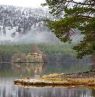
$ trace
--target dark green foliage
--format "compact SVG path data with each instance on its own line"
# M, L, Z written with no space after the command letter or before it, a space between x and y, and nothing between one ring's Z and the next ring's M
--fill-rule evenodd
M72 29L77 29L81 31L81 34L85 34L84 35L83 41L82 41L73 48L78 52L78 57L82 58L80 57L87 55L91 55L95 53L95 0L84 0L81 2L77 2L73 0L46 0L46 3L49 7L50 11L52 14L57 16L58 18L57 20L53 20L48 22L48 25L50 29L54 32L55 32L56 36L60 39L65 42L67 41L71 41L70 36L70 31L72 31Z
M76 55L76 52L72 49L73 45L74 44L70 44L66 43L67 44L56 44L58 45L50 44L39 44L38 47L46 54L63 54L72 55Z
M60 44L56 45L52 44L45 44L47 45L43 44L37 44L38 48L43 52L46 54L60 54L58 53L65 54L69 54L73 55L71 54L75 55L75 51L72 49L73 45L71 44L70 46L67 42L66 44ZM34 45L30 44L26 44L24 45L25 44L22 44L18 45L0 45L0 55L11 55L17 53L32 53L32 50Z
M65 44L56 44L58 45L52 44L36 44L36 45L46 56L45 55L46 61L48 63L45 63L43 69L44 73L52 73L56 72L60 73L62 72L66 73L81 72L88 70L91 63L88 60L90 59L88 58L82 60L80 59L76 59L75 54L76 56L76 52L72 49L73 45L74 44L63 43ZM33 47L34 49L34 44L24 44L26 45L22 44L23 45L19 44L21 45L0 45L0 59L1 59L0 61L2 62L6 61L4 62L11 62L11 57L15 55L13 54L20 53L18 54L22 54L24 53L26 55L32 53ZM7 77L7 72L10 76L13 70L12 69L12 66L15 66L15 64L6 64L0 63L0 68L1 72L0 76L2 75L6 75ZM21 63L23 64L20 64L22 68L28 67L26 63ZM21 74L25 76L25 73L22 72L23 68L22 70L21 68L20 73ZM27 72L26 72L26 75L32 74ZM15 75L15 71L14 73L12 73L14 75ZM16 74L18 75L19 73L17 72ZM23 55L22 57L24 57ZM16 61L16 58L15 59Z

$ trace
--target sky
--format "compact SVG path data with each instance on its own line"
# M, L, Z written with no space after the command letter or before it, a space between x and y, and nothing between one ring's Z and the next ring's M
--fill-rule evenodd
M41 3L44 3L46 1L44 0L0 0L0 5L10 5L22 7L27 7L36 8L41 7Z
M0 5L10 5L23 7L27 7L36 8L41 7L41 3L44 3L46 1L44 0L0 0ZM83 1L84 0L73 0L77 2Z

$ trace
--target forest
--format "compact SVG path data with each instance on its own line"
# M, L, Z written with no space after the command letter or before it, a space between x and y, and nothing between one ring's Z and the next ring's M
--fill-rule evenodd
M72 49L73 45L73 44L71 45L67 43L63 44L59 44L57 45L51 44L23 44L17 45L19 44L3 45L5 44L0 45L0 70L3 71L1 70L5 71L4 74L5 73L13 71L14 71L18 72L17 71L21 74L27 75L28 72L28 76L30 73L30 75L34 72L33 68L36 67L34 68L38 67L36 68L42 68L40 72L45 74L57 72L62 73L60 72L69 73L82 72L87 71L91 69L92 61L90 57L88 57L88 56L81 59L77 59L76 56L76 52ZM33 51L37 52L37 50L40 50L42 53L44 62L46 62L43 65L39 63L40 64L36 63L34 64L37 64L33 67L32 67L34 63L25 63L26 61L27 62L26 56L30 56L31 61L32 60L31 57L31 53L32 55ZM16 61L20 62L19 64L19 65L16 63L12 63L15 61ZM31 72L29 73L29 71L33 71ZM1 75L4 73L2 72ZM20 63L23 62L25 62L24 63ZM23 71L24 70L26 71Z

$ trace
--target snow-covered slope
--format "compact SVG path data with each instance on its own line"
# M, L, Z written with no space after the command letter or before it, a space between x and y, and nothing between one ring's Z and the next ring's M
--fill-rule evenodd
M58 43L60 42L56 36L46 27L43 21L48 18L53 18L45 8L45 10L43 9L37 9L23 8L11 6L2 6L4 5L0 6L0 43Z

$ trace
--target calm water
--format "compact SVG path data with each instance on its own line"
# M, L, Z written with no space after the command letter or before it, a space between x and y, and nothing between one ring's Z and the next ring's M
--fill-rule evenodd
M45 88L47 87L43 88L26 88L18 87L13 85L13 80L16 78L0 78L0 97L95 97L95 91L94 89L82 88L79 87L75 88L53 88L55 87L49 88Z

